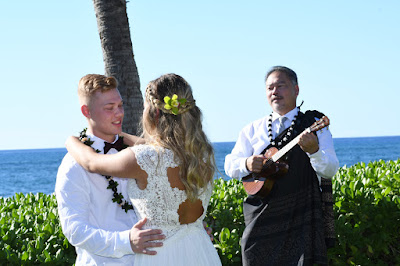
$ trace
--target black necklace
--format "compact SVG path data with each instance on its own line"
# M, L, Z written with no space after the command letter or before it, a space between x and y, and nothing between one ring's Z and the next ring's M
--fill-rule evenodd
M108 180L109 184L107 188L107 189L111 189L113 192L113 197L112 201L117 203L126 213L130 210L133 209L133 205L126 201L121 193L118 193L117 189L118 185L119 185L117 181L113 180L113 178L114 177L102 175ZM86 135L87 127L80 132L80 134L79 139L86 145L91 147L94 142ZM100 153L100 150L94 148L95 152ZM128 147L129 146L124 144L124 149ZM120 136L119 136L119 138L124 138Z
M293 132L293 128L294 126L299 113L300 113L300 106L296 108L298 108L298 112L297 114L292 121L290 126L282 140L276 143L274 138L273 140L272 137L272 112L270 115L268 121L268 126L267 124L268 132L268 137L269 141L273 146L277 145L278 148L282 148L280 147L289 140Z

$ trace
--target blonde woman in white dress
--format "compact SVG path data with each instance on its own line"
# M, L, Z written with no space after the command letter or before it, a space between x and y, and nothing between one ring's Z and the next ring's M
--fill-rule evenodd
M203 221L212 192L213 177L215 169L213 149L202 128L202 115L193 98L191 87L183 78L175 74L166 74L152 81L147 85L142 123L143 134L146 144L137 145L112 155L97 154L93 149L83 144L76 138L70 137L66 144L68 150L81 165L90 172L95 172L104 175L129 178L128 193L139 219L148 218L145 227L161 229L166 236L162 247L156 249L157 255L136 254L135 265L180 265L184 266L191 265L221 265L217 252L203 227Z

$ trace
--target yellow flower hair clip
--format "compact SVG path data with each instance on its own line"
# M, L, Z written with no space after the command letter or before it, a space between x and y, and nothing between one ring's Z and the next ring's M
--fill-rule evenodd
M184 98L180 98L180 100L176 94L175 93L172 97L172 98L168 96L165 96L164 99L165 104L164 107L166 110L170 110L172 114L177 115L179 114L179 108L186 103L187 100Z

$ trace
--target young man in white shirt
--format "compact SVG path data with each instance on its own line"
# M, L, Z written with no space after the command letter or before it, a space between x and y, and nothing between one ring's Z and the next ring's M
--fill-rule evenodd
M60 220L64 234L68 240L76 249L77 254L76 265L134 265L134 253L143 253L155 256L156 252L147 248L162 246L162 242L153 242L165 238L161 231L153 229L141 230L146 220L138 221L134 211L129 202L126 189L127 179L107 177L85 171L68 153L59 167L55 189ZM122 99L117 88L117 82L114 78L101 75L90 74L83 77L79 82L78 91L82 114L87 118L88 124L86 140L92 141L91 146L103 153L103 148L108 145L106 152L110 154L118 152L115 148L111 147L113 143L117 143L121 132L124 113ZM143 142L140 138L125 134L124 141L131 145Z
M323 212L320 186L321 178L329 179L333 177L339 166L333 145L332 135L327 128L315 133L301 133L324 114L315 111L308 111L304 114L300 111L300 107L296 107L296 100L299 93L299 89L296 72L286 67L276 65L266 74L266 86L267 100L273 111L271 115L258 120L248 125L240 132L239 137L231 153L226 156L225 163L226 174L230 177L240 179L254 173L260 173L266 158L265 153L270 147L282 148L298 135L301 134L297 145L289 151L286 157L288 168L288 172L275 181L268 195L261 197L257 195L246 198L243 208L246 227L242 239L242 249L243 265L247 266L268 265L301 265L326 264L327 262Z

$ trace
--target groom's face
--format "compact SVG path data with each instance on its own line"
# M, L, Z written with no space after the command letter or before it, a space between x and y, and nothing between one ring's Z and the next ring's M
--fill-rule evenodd
M115 135L120 134L122 130L122 125L124 114L123 104L121 96L117 89L113 89L105 92L96 91L91 100L89 104L90 117L89 118L89 125L94 135L105 140L109 142L113 142L115 138Z

